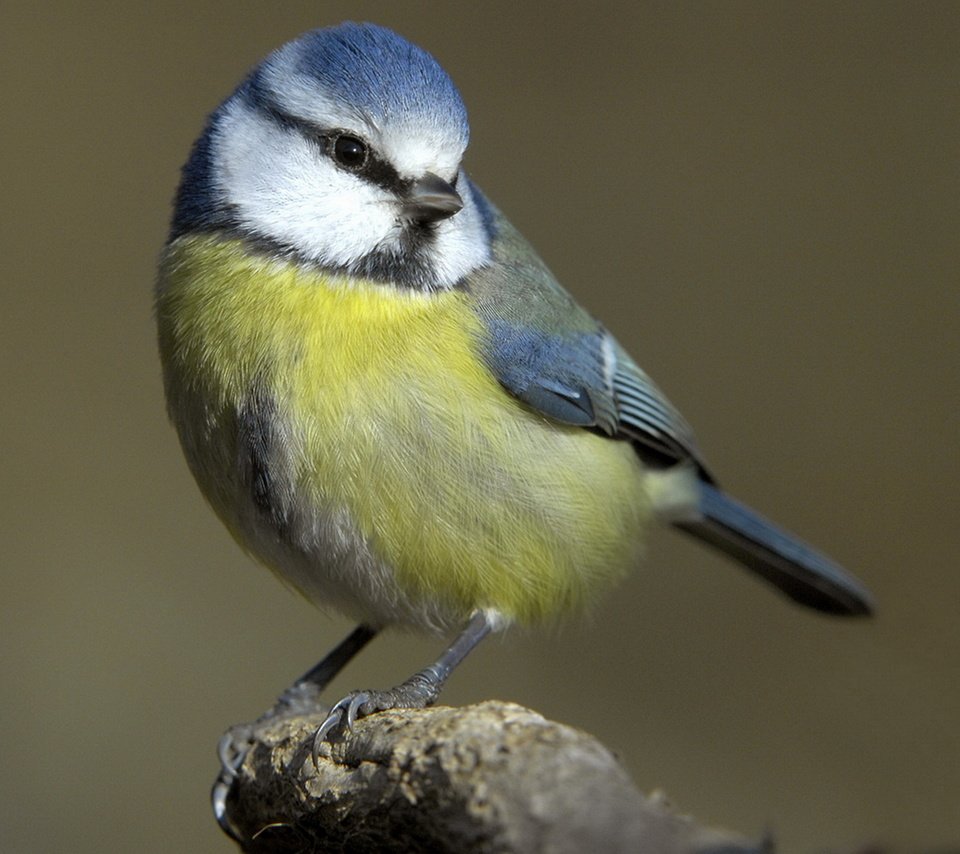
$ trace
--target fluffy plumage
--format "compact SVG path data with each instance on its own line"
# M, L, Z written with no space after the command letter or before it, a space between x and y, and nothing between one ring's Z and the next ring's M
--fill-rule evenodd
M685 421L614 339L563 290L529 245L473 185L460 166L469 135L463 103L449 78L430 55L379 26L348 24L307 34L271 54L212 115L184 170L157 291L160 343L170 413L199 486L239 541L283 578L317 603L334 605L369 625L456 626L478 609L510 620L538 620L580 606L631 568L639 553L644 519L656 514L717 546L803 604L840 614L869 611L869 598L854 578L716 489ZM336 142L345 136L355 159L342 159Z

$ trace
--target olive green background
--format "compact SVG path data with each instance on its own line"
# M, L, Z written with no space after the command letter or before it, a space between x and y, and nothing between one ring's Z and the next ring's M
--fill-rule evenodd
M305 29L354 17L388 24L434 53L460 86L473 120L469 171L539 249L560 279L616 333L692 422L722 483L858 571L878 597L875 620L839 623L793 607L732 565L679 535L655 531L644 566L587 619L542 633L515 630L486 644L451 680L446 702L509 698L593 732L621 756L643 788L662 788L685 812L756 835L772 829L786 852L852 851L871 841L905 852L955 850L960 841L960 645L958 387L960 184L960 3L523 5L519 2L421 5L358 3L194 3L4 5L0 27L2 194L2 506L0 849L6 852L228 852L207 806L218 736L229 723L252 718L350 627L303 604L237 549L198 495L165 417L151 314L151 288L178 170L205 116L264 53ZM335 686L334 696L351 688L394 684L439 651L439 640L401 637L376 642Z

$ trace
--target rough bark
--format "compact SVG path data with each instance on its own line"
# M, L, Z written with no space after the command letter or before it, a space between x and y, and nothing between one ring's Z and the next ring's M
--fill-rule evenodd
M707 828L677 813L662 797L641 795L613 755L593 737L514 704L487 702L464 708L441 707L380 713L358 721L353 729L321 747L317 768L310 757L312 736L321 716L268 717L240 731L253 745L226 793L226 818L245 852L542 852L656 852L660 854L758 852L771 850L767 842L752 843L734 834Z

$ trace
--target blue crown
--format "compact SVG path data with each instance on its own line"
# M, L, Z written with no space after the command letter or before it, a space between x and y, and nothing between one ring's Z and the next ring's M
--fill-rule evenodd
M348 22L335 27L311 31L278 49L266 59L254 74L251 83L255 88L267 72L290 70L314 79L326 96L362 113L378 125L412 121L422 124L443 126L456 130L466 147L468 128L466 108L453 82L432 55L386 28L367 23L360 24Z

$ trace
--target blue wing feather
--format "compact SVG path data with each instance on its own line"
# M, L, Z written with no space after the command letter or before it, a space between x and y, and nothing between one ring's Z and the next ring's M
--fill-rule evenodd
M495 262L471 275L465 284L489 334L482 348L486 361L502 385L519 399L558 422L596 428L609 436L627 439L667 463L693 459L709 480L690 428L666 398L605 329L568 295L527 243L473 185L471 189L489 215Z
M696 443L692 430L680 414L656 386L636 365L620 347L616 346L613 350L615 362L612 384L621 433L641 444L649 447L675 460L692 459L706 476L706 468Z

